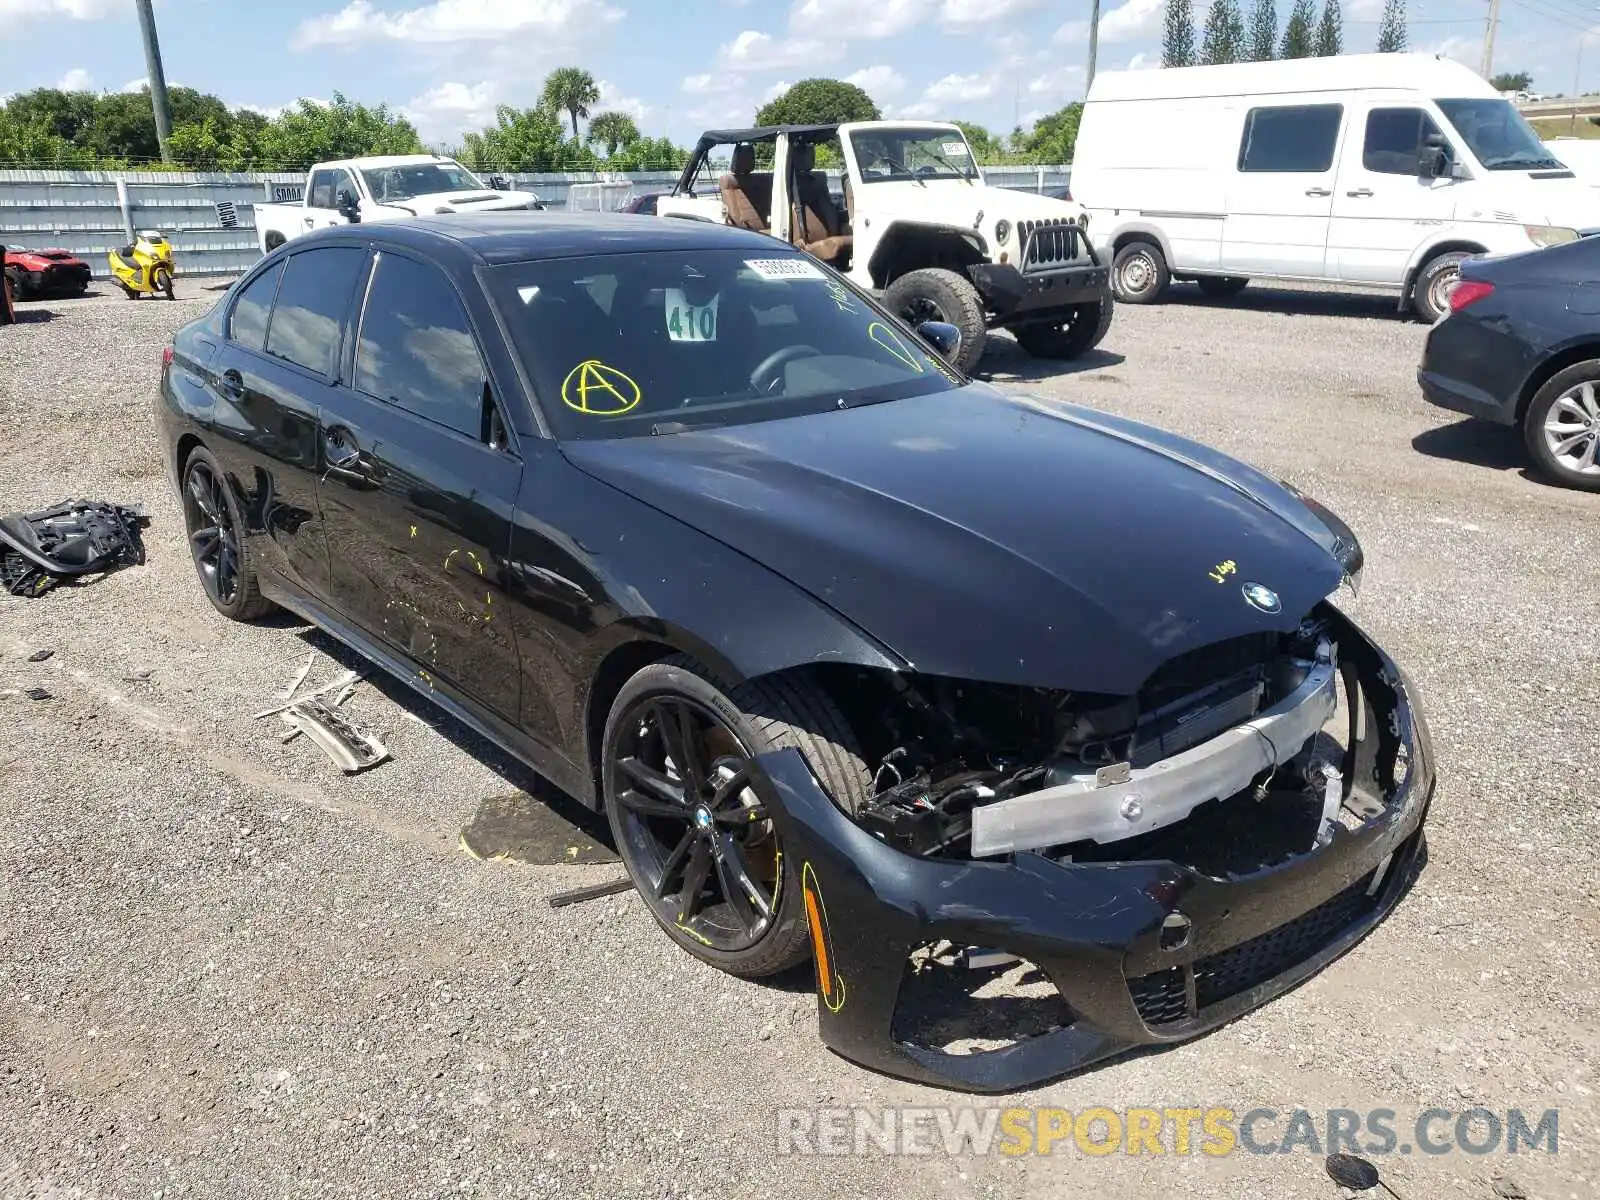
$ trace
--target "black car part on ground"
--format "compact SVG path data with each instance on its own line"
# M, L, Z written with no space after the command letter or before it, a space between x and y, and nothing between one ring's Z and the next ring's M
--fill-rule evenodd
M1223 801L1147 839L1020 851L991 860L896 848L831 803L799 753L787 750L758 758L752 772L800 878L814 941L821 1037L833 1050L862 1065L920 1082L975 1092L1008 1091L1044 1082L1133 1047L1182 1041L1225 1023L1294 986L1351 947L1396 904L1413 877L1435 782L1427 728L1405 674L1347 619L1328 613L1338 635L1351 716L1338 818L1329 824L1320 785L1289 762L1274 769L1281 781ZM955 1054L940 1046L917 1009L916 990L942 944L970 969L987 953L1017 959L1048 981L1048 999L1028 1001L1043 1018L1033 1036L996 1035L997 1048ZM1299 820L1269 821L1268 809L1296 805L1293 793L1303 786ZM1243 845L1244 832L1276 827L1276 844ZM1223 831L1228 809L1246 818Z
M65 501L45 509L0 517L0 585L15 596L36 597L69 580L145 562L142 530L149 522L141 508L79 499Z

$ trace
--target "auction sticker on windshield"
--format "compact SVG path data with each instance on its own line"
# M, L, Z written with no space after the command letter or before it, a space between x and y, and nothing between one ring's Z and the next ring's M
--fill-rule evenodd
M673 341L688 341L711 342L716 340L718 303L719 297L713 296L709 305L693 306L683 292L675 289L665 289L665 314L669 338Z
M767 280L788 279L825 279L824 274L818 266L800 257L793 258L745 260L745 266L762 278Z
M943 144L942 149L943 154L949 157L962 156L966 156L968 152L966 144L961 142L948 142Z

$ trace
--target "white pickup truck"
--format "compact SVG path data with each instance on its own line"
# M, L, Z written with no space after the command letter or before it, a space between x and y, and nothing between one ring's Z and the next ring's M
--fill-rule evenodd
M290 240L318 228L351 222L393 220L440 213L541 209L546 206L535 193L506 190L497 176L488 185L454 160L433 155L367 157L319 163L309 170L300 203L254 205L256 230L263 253L269 253Z

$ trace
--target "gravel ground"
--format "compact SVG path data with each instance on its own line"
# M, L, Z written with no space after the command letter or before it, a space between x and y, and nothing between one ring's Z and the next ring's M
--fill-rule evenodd
M161 344L218 295L184 279L177 304L104 297L21 305L22 324L0 331L0 512L76 495L148 504L150 563L38 601L0 600L0 1197L543 1196L970 1195L1333 1198L1319 1155L1038 1156L779 1156L773 1110L788 1106L968 1104L968 1099L879 1078L826 1053L817 1040L809 979L757 986L705 969L671 946L631 895L553 911L546 897L617 873L591 843L569 864L535 836L510 860L464 851L463 827L489 829L538 782L395 683L363 683L347 707L391 746L395 761L348 779L274 720L252 721L313 653L315 681L357 664L324 637L286 618L248 629L223 622L205 603L182 544L179 511L162 475L149 404ZM1101 353L1077 370L1044 372L1004 341L989 360L999 380L1194 434L1298 484L1342 512L1365 542L1370 566L1355 614L1413 673L1423 690L1440 760L1429 864L1402 908L1364 943L1302 988L1194 1044L1129 1059L1001 1104L1397 1109L1401 1126L1427 1107L1560 1110L1560 1153L1385 1157L1383 1175L1401 1197L1593 1197L1597 1189L1595 1046L1600 1045L1595 792L1600 499L1534 483L1511 436L1460 424L1421 403L1412 376L1425 331L1378 298L1255 288L1233 303L1121 308Z

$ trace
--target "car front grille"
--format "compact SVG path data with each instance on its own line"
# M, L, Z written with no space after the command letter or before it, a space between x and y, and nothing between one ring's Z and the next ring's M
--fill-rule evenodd
M1130 994L1142 1019L1151 1027L1178 1023L1204 1013L1207 1008L1268 981L1318 953L1374 908L1379 898L1366 896L1372 877L1370 872L1332 898L1287 923L1247 941L1184 965L1127 979ZM1190 974L1193 978L1193 1005L1189 1000Z
M1073 220L1066 218L1051 218L1040 221L1027 220L1019 223L1019 234L1024 244L1023 269L1046 269L1073 264L1079 257L1080 228Z

